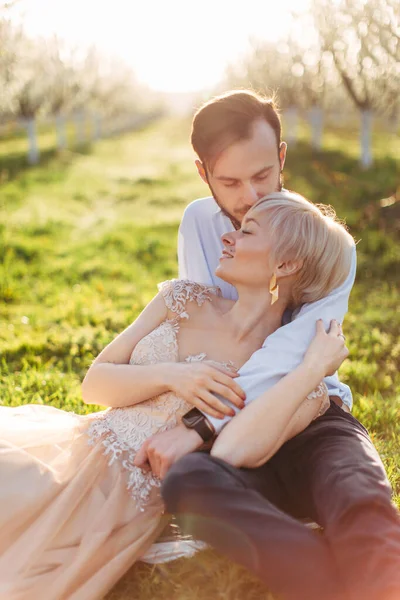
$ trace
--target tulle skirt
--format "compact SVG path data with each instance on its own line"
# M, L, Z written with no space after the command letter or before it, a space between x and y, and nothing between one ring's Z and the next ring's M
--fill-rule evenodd
M125 470L117 460L111 466L100 441L92 445L88 443L87 429L91 421L91 415L83 416L42 405L29 405L16 408L0 407L0 600L88 600L102 598L135 561L144 556L165 525L162 502L157 487L152 490L144 510L140 510L127 489ZM164 557L167 561L172 556L169 548Z

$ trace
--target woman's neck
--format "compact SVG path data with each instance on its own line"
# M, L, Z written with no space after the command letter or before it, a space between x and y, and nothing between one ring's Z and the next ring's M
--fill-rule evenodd
M273 305L271 305L271 295L268 290L264 289L254 290L244 289L237 289L238 293L238 300L232 306L223 316L233 334L237 342L242 342L251 337L259 339L261 343L277 329L281 326L283 314L288 305L282 297Z

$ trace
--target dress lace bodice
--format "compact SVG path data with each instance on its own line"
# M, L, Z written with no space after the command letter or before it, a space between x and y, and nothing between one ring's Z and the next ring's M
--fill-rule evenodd
M128 474L128 489L139 506L143 507L153 487L160 487L160 481L150 472L146 472L134 466L133 462L137 452L145 440L156 433L170 429L176 425L181 418L192 406L174 393L166 392L140 404L119 408L111 408L89 416L90 422L88 432L90 444L102 443L109 458L109 464L113 464L116 460L120 461ZM200 307L204 302L212 300L213 295L221 295L219 288L207 286L184 280L174 280L161 283L158 287L164 298L167 308L174 314L173 318L164 321L136 345L130 358L130 364L149 365L167 362L179 362L177 336L180 325L180 320L189 318L186 307L188 301L195 301ZM205 353L187 356L185 362L201 361L208 357ZM326 387L323 382L309 397L311 399L325 394ZM222 363L226 367L234 369L233 363ZM321 410L321 415L326 409L325 405Z
M150 473L146 473L133 465L136 453L146 439L158 432L167 430L175 426L182 416L192 407L173 392L166 392L140 404L121 408L111 408L90 416L91 422L88 429L89 443L94 444L101 441L109 458L109 465L119 459L128 473L128 488L136 501L143 506L152 488L160 485L160 481ZM177 337L180 319L189 318L185 308L188 301L194 301L200 306L206 301L210 301L213 295L221 295L219 288L207 286L184 280L174 280L161 283L158 287L164 297L167 308L174 314L173 318L164 321L136 345L130 358L130 364L149 365L167 362L178 362L178 346ZM202 353L195 356L188 356L185 360L189 362L206 359L206 354Z

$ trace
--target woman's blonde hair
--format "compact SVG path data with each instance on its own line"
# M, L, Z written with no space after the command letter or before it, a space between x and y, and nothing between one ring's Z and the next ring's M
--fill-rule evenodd
M292 287L292 305L296 306L321 299L344 282L350 271L354 241L344 225L337 218L334 209L330 206L312 203L298 194L284 191L272 193L259 200L248 213L259 212L268 218L268 236L271 241L271 260L276 264L290 260L303 262Z

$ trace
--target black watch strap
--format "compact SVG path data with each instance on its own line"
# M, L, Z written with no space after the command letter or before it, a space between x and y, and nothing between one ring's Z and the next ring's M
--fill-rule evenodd
M200 436L204 442L210 441L214 436L214 430L211 424L207 420L201 411L196 408L194 408L189 411L182 416L182 421L185 426L190 429L194 429Z

